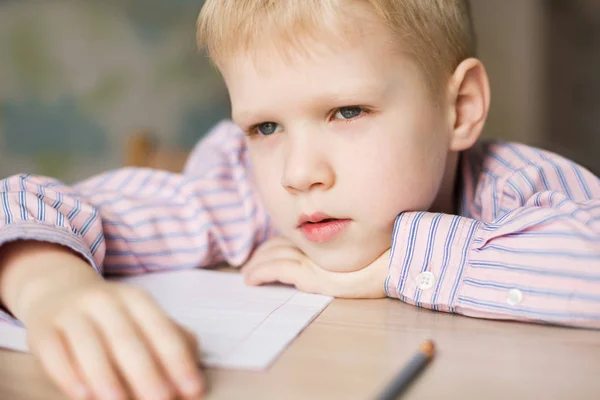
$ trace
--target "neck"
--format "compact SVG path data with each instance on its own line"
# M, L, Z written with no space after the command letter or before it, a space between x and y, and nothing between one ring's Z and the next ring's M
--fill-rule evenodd
M457 215L459 211L458 195L460 189L458 186L460 173L459 162L461 153L451 152L448 156L446 163L445 172L436 198L428 211Z

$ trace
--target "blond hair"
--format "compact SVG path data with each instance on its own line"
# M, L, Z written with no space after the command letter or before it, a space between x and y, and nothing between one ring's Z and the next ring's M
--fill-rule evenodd
M339 23L335 24L342 12L351 5L366 5L390 30L393 35L392 39L401 43L404 48L415 60L422 71L431 92L437 94L445 87L447 80L462 61L475 55L475 39L470 12L469 0L206 0L198 20L197 38L199 47L205 49L218 68L222 68L227 59L239 51L251 51L261 38L261 45L265 45L264 37L275 38L281 50L293 48L301 38L311 36L317 40L339 34Z

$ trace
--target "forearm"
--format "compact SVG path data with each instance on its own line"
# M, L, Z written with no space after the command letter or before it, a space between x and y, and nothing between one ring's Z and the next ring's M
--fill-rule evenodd
M398 222L393 246L390 273L386 282L386 294L410 303L440 311L454 312L476 317L523 320L577 326L600 327L600 282L597 271L600 254L597 235L586 224L552 210L532 207L494 224L486 223L463 217L428 213L406 213Z
M17 241L4 245L0 250L0 305L4 306L17 318L27 325L28 313L32 306L57 292L81 285L102 281L102 277L85 261L78 255L67 247L49 243L30 241Z
M0 252L3 244L18 240L33 240L56 243L70 248L80 255L102 275L128 275L153 271L211 266L225 262L238 267L247 260L255 247L273 235L275 230L249 179L244 134L231 122L217 125L195 149L184 174L174 174L158 170L125 168L98 175L70 187L50 178L21 174L0 181L0 195L4 204L0 209Z

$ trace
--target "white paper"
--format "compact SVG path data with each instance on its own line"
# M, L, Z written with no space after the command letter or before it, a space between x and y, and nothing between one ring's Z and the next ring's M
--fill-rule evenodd
M117 279L122 282L145 288L169 316L195 333L200 341L204 365L227 368L261 370L266 369L287 346L331 301L332 297L302 293L293 288L282 286L270 286L252 287L245 285L240 274L195 269L189 270L152 273ZM0 347L27 352L25 330L2 322L0 326Z

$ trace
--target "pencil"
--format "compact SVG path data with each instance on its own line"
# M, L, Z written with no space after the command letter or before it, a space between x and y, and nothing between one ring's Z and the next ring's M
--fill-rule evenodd
M434 342L430 340L426 340L421 345L418 351L404 367L400 372L377 398L377 400L393 400L401 395L414 379L425 367L434 356L435 352Z

